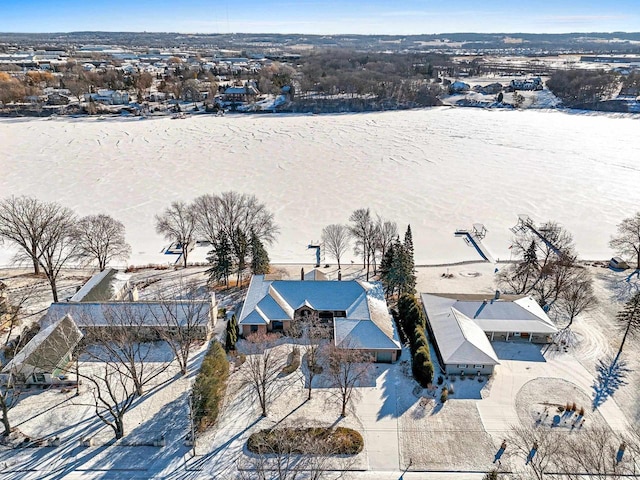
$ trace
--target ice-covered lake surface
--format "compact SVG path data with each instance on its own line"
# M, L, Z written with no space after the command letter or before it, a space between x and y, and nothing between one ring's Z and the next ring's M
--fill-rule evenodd
M454 230L482 222L488 230L484 243L494 257L508 260L511 231L521 213L529 215L536 223L554 218L573 233L581 259L603 259L611 255L607 242L621 219L640 210L640 118L555 111L491 111L476 109L437 108L413 111L334 115L197 116L183 120L161 119L5 119L0 121L0 197L23 194L61 203L82 215L105 212L124 222L133 252L131 265L162 261L159 251L168 243L155 233L154 216L175 200L190 200L201 194L231 190L256 194L273 212L281 230L276 243L268 249L274 262L310 262L315 259L307 244L319 239L323 225L345 222L354 209L365 207L397 222L402 232L411 223L418 265L479 259L478 253L454 235ZM8 265L12 254L4 245L0 251L0 265Z

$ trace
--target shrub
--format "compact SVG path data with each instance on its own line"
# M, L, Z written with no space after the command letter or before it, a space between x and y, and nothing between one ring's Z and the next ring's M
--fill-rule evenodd
M427 346L422 346L415 353L412 364L414 377L421 386L425 388L433 381L433 377L434 369L430 359L429 350Z
M420 348L424 346L428 348L428 343L424 328L419 325L414 328L413 340L411 344L412 349L412 353L415 353Z
M286 366L282 370L283 373L287 375L293 373L300 365L300 351L299 347L295 346L292 351L289 355L289 360Z
M342 427L333 428L327 427L287 428L261 430L252 434L247 441L247 449L253 453L327 454L327 450L336 455L356 455L362 451L364 444L363 436L353 429ZM328 441L328 449L322 448L326 445L322 440Z
M574 403L576 402L572 403L571 407L571 411L574 412L576 411L577 407L576 403Z
M579 411L579 414L582 418L585 414L585 412L584 407L581 407Z
M444 404L447 401L448 397L448 392L447 388L443 388L443 389L440 396L440 402Z
M193 401L194 422L198 431L201 432L215 423L219 412L219 406L224 396L226 389L226 383L229 372L229 365L223 346L217 341L213 341L203 361L201 368L196 378L192 391Z

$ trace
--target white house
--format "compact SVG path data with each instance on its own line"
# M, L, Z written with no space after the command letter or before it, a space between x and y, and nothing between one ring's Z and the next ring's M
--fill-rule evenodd
M97 93L89 93L85 94L85 101L92 101L109 105L125 105L129 103L129 96L128 92L124 91L118 91L103 89L99 89Z
M3 384L9 381L23 383L54 383L67 375L67 366L71 360L73 350L83 337L82 333L69 315L65 315L40 330L11 361L4 366L0 375Z
M427 319L427 327L441 366L447 374L491 374L499 360L490 342L495 341L522 341L540 343L549 343L557 329L543 310L530 296L523 296L508 300L504 298L462 294L422 294L421 299Z
M264 275L253 275L238 322L241 335L247 336L254 332L280 332L285 333L290 330L293 323L309 316L332 327L332 340L336 346L365 351L372 354L376 362L395 362L399 357L401 346L396 328L387 306L382 286L378 282L348 281L334 281L322 279L323 275L303 276L301 280L280 280Z

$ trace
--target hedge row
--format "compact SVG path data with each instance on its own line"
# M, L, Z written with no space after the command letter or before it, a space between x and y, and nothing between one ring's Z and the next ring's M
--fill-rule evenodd
M430 356L429 346L425 331L426 323L426 317L422 308L415 296L406 294L401 296L398 302L398 313L401 320L402 327L410 344L412 356L412 369L414 377L419 384L423 387L427 387L433 381L434 369Z
M261 430L252 434L247 441L247 447L252 453L261 454L287 453L294 454L316 454L355 455L362 451L364 444L363 436L358 432L350 428L340 427L333 429L329 427L311 427L307 428L286 428Z
M222 345L217 341L213 341L208 351L203 360L202 365L194 384L193 391L193 403L194 421L197 431L201 432L215 423L219 412L219 407L224 397L226 389L226 384L229 373L229 365L225 351Z

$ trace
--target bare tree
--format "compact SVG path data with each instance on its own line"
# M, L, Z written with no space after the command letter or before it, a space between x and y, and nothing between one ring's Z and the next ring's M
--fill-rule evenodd
M160 303L160 309L150 312L154 318L158 337L165 341L173 353L183 375L188 374L188 363L193 345L199 341L204 341L210 321L209 313L213 307L211 295L205 288L201 288L194 282L185 282L182 277L175 289L156 293Z
M341 259L343 255L349 247L350 235L349 229L345 226L340 224L332 224L323 228L322 233L322 241L326 250L331 256L335 258L338 264L338 269L341 269Z
M64 74L62 81L64 88L68 89L71 94L77 98L78 102L82 102L84 94L89 92L90 88L90 83L83 78L73 74Z
M372 248L372 254L374 269L374 274L377 274L377 258L384 259L385 254L394 241L398 236L398 230L396 222L382 219L379 215L376 215L376 220L374 228L374 236Z
M362 255L363 261L363 267L366 268L366 279L369 280L371 257L373 252L375 241L375 226L371 216L370 210L362 208L357 210L352 213L349 220L353 224L349 226L351 236L355 239L354 253Z
M181 248L183 264L186 269L187 266L187 259L189 250L194 240L195 226L195 216L193 206L189 205L182 201L176 201L160 215L156 215L156 232L163 235L167 240L177 242Z
M559 471L569 480L580 480L584 478L590 478L604 480L617 476L634 473L633 466L626 462L618 461L618 452L623 439L617 435L607 426L600 426L594 425L581 431L579 435L567 436L558 446L562 452L562 461L558 462Z
M218 195L209 194L200 196L194 200L194 207L196 214L198 232L213 245L217 243L219 232L224 232L225 237L231 239L236 235L236 230L240 229L246 238L251 238L252 231L262 243L270 245L274 240L278 230L273 218L273 214L267 210L266 205L262 203L253 195L242 194L232 191L228 191ZM232 246L236 251L236 245Z
M19 388L16 384L16 377L19 372L12 370L7 374L3 374L0 378L0 411L1 415L0 419L4 429L3 436L8 436L12 431L9 413L10 410L17 405L21 393ZM21 335L17 342L11 346L5 345L2 359L4 360L6 354L10 352L13 359L26 342L26 336ZM0 370L6 366L6 362L1 362Z
M562 453L558 446L563 442L558 431L543 426L537 428L525 426L513 426L507 437L507 453L511 460L511 465L515 472L530 472L536 480L541 480L548 478L549 471L555 471L562 460Z
M38 295L37 289L42 285L37 281L21 288L11 290L0 281L0 319L4 317L4 325L8 324L7 335L5 339L4 346L8 346L15 330L20 324L22 319L26 316L26 308Z
M583 269L579 269L575 273L570 283L560 292L558 300L555 305L559 312L568 318L569 322L565 328L569 328L572 324L576 316L592 309L597 305L597 300L595 296L591 277L587 271Z
M92 373L84 373L80 375L91 383L96 415L106 425L113 429L116 439L120 439L125 435L124 416L130 410L137 395L136 390L132 383L127 370L121 365L111 362L101 363Z
M273 214L269 212L264 204L259 202L255 196L230 191L217 195L204 195L195 199L194 203L195 215L197 220L198 232L213 245L218 244L221 234L230 241L236 262L238 277L238 284L243 271L246 267L246 260L249 250L249 240L254 236L264 244L272 244L278 229L273 220Z
M41 243L37 246L38 250L38 261L50 285L54 302L58 302L57 279L61 270L69 263L79 259L79 253L78 244L76 240L76 218L74 213L68 208L61 207L56 216L51 218L51 220L43 232Z
M258 332L248 336L246 344L246 360L240 369L240 374L245 384L250 385L257 397L259 402L263 417L267 417L267 408L273 392L274 384L285 363L283 356L273 347L278 336L274 334L267 334Z
M304 358L307 374L307 382L308 400L312 398L313 379L322 371L321 361L323 348L332 335L332 324L325 322L315 315L308 315L293 323L289 329L288 334L293 337L301 337L307 345Z
M512 241L512 251L516 262L502 269L497 277L498 283L502 289L520 294L532 294L541 306L552 305L559 297L561 292L573 283L577 270L577 259L571 234L555 222L549 221L537 227L536 233L530 227L520 231Z
M640 292L636 292L627 302L622 310L617 314L616 319L618 325L624 329L624 335L616 356L612 363L615 365L618 362L623 350L627 338L630 333L633 335L640 331Z
M342 418L347 416L347 408L353 397L357 386L368 379L372 368L372 359L371 355L361 350L331 345L327 347L326 354L328 369L328 376L330 386L337 389Z
M131 248L125 239L125 226L119 221L110 216L103 214L86 216L78 221L76 232L79 246L79 254L84 257L97 261L100 272L104 270L108 264L115 259L127 260L131 254Z
M618 231L617 235L612 238L609 244L612 249L622 255L627 255L635 257L636 266L636 270L640 270L640 212L637 212L634 216L624 219L617 227Z
M32 197L20 196L22 197L8 197L0 202L0 236L8 240L18 246L32 263L35 275L40 273L40 266L39 259L43 246L45 234L52 224L58 222L62 214L68 213L68 211L56 203L44 203Z
M125 381L120 377L126 377L131 381L134 387L134 393L138 396L143 396L145 388L160 375L167 370L170 365L171 361L163 358L158 359L157 350L152 342L157 339L157 320L145 304L124 303L118 304L102 305L102 315L98 318L85 318L85 323L90 327L86 329L87 342L91 344L86 352L88 357L96 361L105 363L109 368L109 378L114 378L112 372L118 372L117 377L119 385ZM100 380L106 383L107 373ZM104 386L109 391L110 386Z

